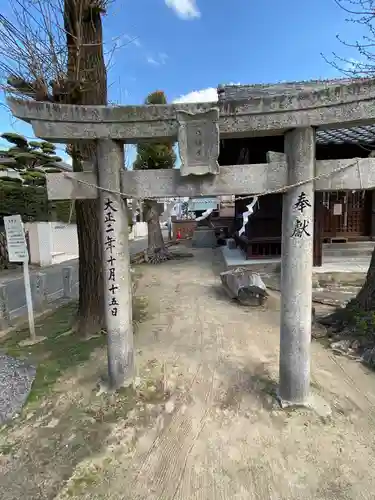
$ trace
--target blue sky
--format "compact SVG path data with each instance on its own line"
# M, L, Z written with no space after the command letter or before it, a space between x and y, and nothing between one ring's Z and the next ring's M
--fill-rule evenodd
M266 83L290 80L300 80L341 77L340 73L324 61L321 52L329 56L334 51L347 58L358 58L358 54L346 48L337 41L336 33L349 43L359 38L358 26L345 22L347 15L331 0L300 1L258 0L115 0L104 19L105 42L108 48L115 44L119 47L113 54L108 77L110 101L120 104L141 104L147 94L156 89L164 90L170 102L183 96L183 100L213 100L218 83ZM32 138L31 127L13 119L7 110L0 106L1 131L16 131Z

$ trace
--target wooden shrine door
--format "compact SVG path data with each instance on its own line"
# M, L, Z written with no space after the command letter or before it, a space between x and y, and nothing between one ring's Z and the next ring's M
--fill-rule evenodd
M363 191L334 191L332 192L324 192L322 200L323 210L323 239L329 239L333 238L354 239L366 236L366 193Z

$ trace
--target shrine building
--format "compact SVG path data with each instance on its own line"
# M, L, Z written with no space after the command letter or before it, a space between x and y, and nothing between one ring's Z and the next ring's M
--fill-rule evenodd
M315 191L314 265L321 265L323 243L373 240L375 236L375 196L373 190L361 191ZM282 193L261 196L253 214L249 219L244 234L236 239L248 259L273 258L281 255ZM316 129L316 160L322 160L366 158L375 156L375 126L370 124L363 124L350 128ZM219 165L258 164L284 160L284 135L261 136L253 135L248 137L220 139ZM245 102L255 98L271 96L295 96L303 92L318 91L350 82L350 80L331 80L284 83L267 85L237 85L219 86L218 91L219 103ZM242 225L242 214L250 200L237 199L235 205L235 216L234 227L238 230Z

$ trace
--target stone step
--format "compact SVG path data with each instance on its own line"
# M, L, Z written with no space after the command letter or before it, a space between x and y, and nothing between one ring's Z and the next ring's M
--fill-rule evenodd
M333 249L337 250L340 249L356 249L358 250L371 248L372 250L375 246L375 242L371 241L361 241L359 242L335 243L327 243L323 244L323 249L328 249L326 250Z
M375 247L375 242L366 241L366 242L337 243L327 244L323 244L323 256L335 256L352 257L371 256Z
M371 256L373 252L374 248L369 248L367 249L356 250L354 249L330 250L323 250L323 256L330 257L364 257Z
M65 252L51 252L51 256L52 258L56 257L60 257L60 256L65 254Z

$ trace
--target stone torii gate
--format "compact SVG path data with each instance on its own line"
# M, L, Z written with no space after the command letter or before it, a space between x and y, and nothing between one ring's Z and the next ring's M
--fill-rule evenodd
M375 159L315 161L315 133L317 129L349 127L364 123L375 122L375 79L320 84L317 90L264 94L248 100L213 103L113 107L61 105L9 99L8 104L14 116L31 124L36 136L55 143L68 143L81 140L95 140L97 144L97 160L96 171L75 173L47 174L48 197L53 200L95 198L99 195L101 203L101 236L104 249L105 293L107 306L105 312L108 334L109 379L113 389L132 381L134 374L134 360L130 266L126 209L122 196L131 198L190 197L228 195L256 195L286 188L283 203L279 398L282 404L307 404L309 400L313 246L314 191L370 189L375 188ZM238 165L218 167L219 138L276 135L285 136L285 156L265 164ZM181 158L181 170L124 171L124 143L170 140L178 138Z

